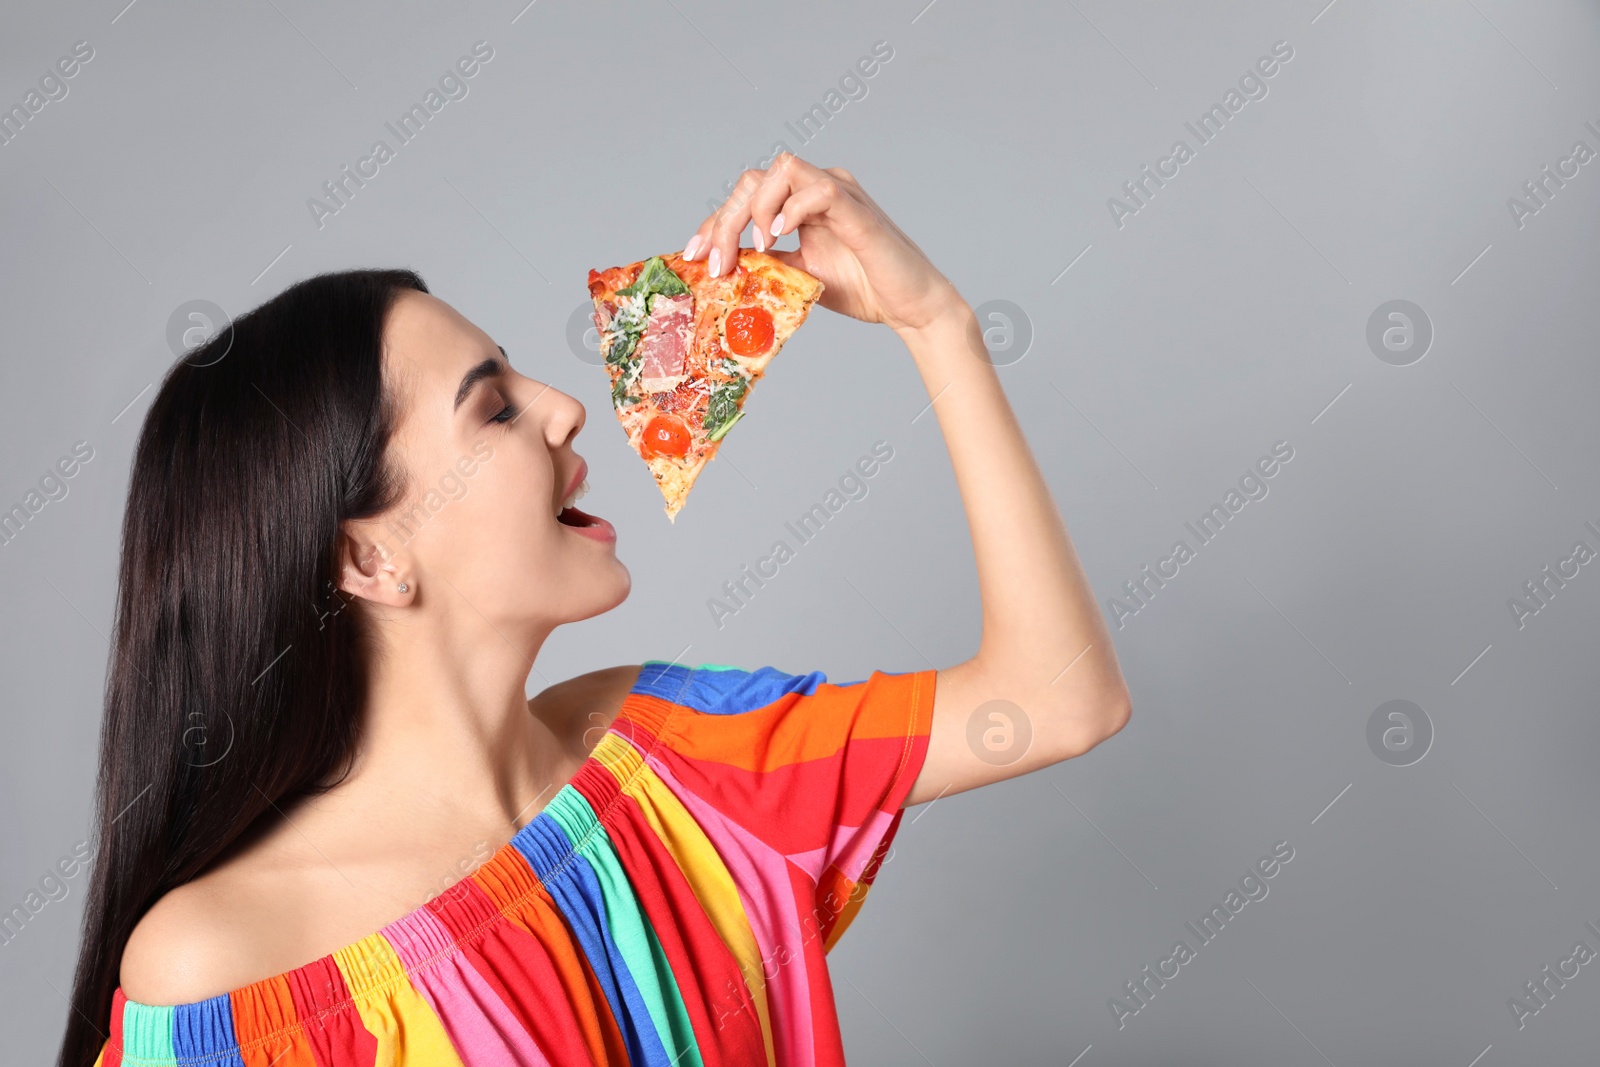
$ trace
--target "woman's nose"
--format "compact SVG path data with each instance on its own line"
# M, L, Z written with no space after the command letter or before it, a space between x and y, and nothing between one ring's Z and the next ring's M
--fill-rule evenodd
M541 404L549 403L547 429L548 437L554 447L559 447L572 441L582 429L586 420L586 409L577 399L551 387L540 401Z

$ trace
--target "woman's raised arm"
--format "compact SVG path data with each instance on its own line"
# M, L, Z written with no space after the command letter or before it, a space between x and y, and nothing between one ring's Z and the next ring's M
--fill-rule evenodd
M974 547L981 599L981 637L978 651L967 661L939 670L928 754L907 803L914 804L1025 773L1085 752L1118 731L1129 719L1131 704L1108 632L1059 514L985 350L980 324L964 298L843 168L821 169L785 153L764 171L747 171L722 207L703 222L685 250L686 259L706 258L713 275L736 262L739 234L753 220L758 251L786 232L799 230L798 250L770 253L824 281L823 306L862 320L887 324L902 337L919 369L946 442Z

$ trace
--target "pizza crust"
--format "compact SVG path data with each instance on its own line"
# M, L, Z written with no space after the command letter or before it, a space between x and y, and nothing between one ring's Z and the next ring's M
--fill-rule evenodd
M688 461L667 457L656 457L645 461L654 476L666 502L665 510L669 520L675 522L675 515L683 506L690 491L704 466L716 454L712 451Z

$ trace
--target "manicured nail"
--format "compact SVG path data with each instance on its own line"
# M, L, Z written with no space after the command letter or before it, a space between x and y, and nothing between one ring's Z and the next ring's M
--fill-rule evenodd
M755 245L758 252L764 252L766 245L765 236L762 232L760 226L754 226L752 230Z
M784 225L784 217L781 213L774 218L770 230L771 236L776 237L780 236Z
M702 240L700 236L697 234L690 238L686 245L682 255L685 260L692 260L699 248Z
M716 277L720 275L721 259L721 254L720 249L713 248L710 254L708 263L709 273L711 277Z

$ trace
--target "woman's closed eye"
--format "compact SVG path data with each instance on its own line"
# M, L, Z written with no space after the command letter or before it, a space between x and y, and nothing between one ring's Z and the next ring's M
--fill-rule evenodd
M517 410L515 406L507 401L503 407L488 420L497 423L509 423L515 417Z

